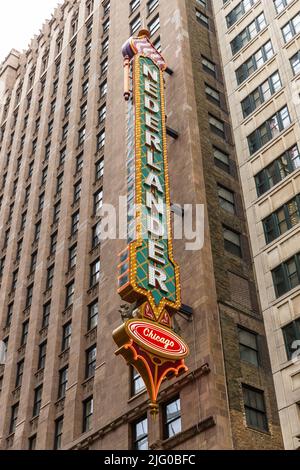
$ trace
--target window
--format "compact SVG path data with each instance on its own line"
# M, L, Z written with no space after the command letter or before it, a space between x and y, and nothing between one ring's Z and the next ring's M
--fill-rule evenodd
M87 80L83 83L82 88L82 97L86 96L88 94L89 86L89 80Z
M275 291L277 298L283 295L296 287L300 284L300 254L298 254L293 257L280 265L272 271L273 280Z
M145 390L145 384L142 378L135 368L133 367L131 367L131 379L132 391L131 389L132 396L134 396L138 394L140 392L144 390Z
M101 189L94 194L94 198L93 211L94 215L100 215L100 211L103 205L103 192Z
M150 0L149 2L148 0L147 6L148 10L148 14L150 14L156 9L159 4L159 0Z
M30 307L32 303L33 291L33 284L31 285L27 288L26 298L26 302L25 307L26 309Z
M72 323L70 322L63 326L62 341L62 352L67 351L65 350L69 349L71 343L72 327Z
M54 271L54 265L53 265L47 269L46 289L46 290L51 289L53 285Z
M92 34L93 24L93 19L91 19L86 25L86 37L90 36Z
M96 300L96 301L89 305L88 308L88 321L87 330L89 331L97 327L98 323L99 315L99 311L98 300Z
M27 320L27 321L23 323L22 327L21 342L21 346L24 346L27 342L28 333L29 327L29 320Z
M51 136L53 129L53 119L48 125L48 137Z
M106 54L108 50L109 46L109 38L106 38L102 43L102 55Z
M257 108L266 101L280 89L281 89L282 85L280 77L278 70L261 85L257 88L241 102L242 109L244 118L245 118L249 115Z
M46 360L47 340L39 346L39 351L38 366L38 370L44 369Z
M259 363L258 342L258 335L245 329L241 327L238 327L239 342L240 356L241 360L249 363L254 365L254 366L258 367Z
M100 98L103 98L107 93L107 81L103 81L105 82L101 83L100 88Z
M275 7L277 14L281 13L285 8L292 0L273 0L274 2Z
M235 24L246 12L250 10L252 6L256 3L257 0L242 0L241 2L237 4L237 6L233 8L230 13L226 16L227 27L229 28Z
M159 52L163 51L162 50L161 40L159 36L153 43L154 48Z
M76 266L77 254L77 246L75 243L69 250L69 260L68 264L69 270L70 270Z
M298 51L295 55L291 57L290 62L293 72L294 75L297 75L300 71L300 51Z
M159 15L157 15L148 25L149 33L150 31L150 36L152 36L159 30L160 26L160 22Z
M9 429L9 433L11 434L15 433L16 425L18 417L19 403L17 403L11 407L11 416Z
M90 39L86 44L85 47L85 57L86 57L90 54L91 50L91 45L92 43Z
M31 450L32 451L36 449L37 434L36 436L36 434L32 436L28 439L28 450Z
M244 404L246 416L246 421L248 426L262 431L268 431L268 424L263 391L257 390L247 386L243 385L242 387L243 391Z
M90 0L92 1L87 1L86 4L86 17L89 17L93 11L94 5L94 0Z
M78 132L78 146L83 145L83 144L85 140L86 133L86 129L85 126L81 128Z
M210 114L209 115L209 122L211 130L218 135L224 139L225 139L226 135L225 134L225 123L217 118Z
M32 252L31 258L30 269L30 273L34 273L35 269L36 269L37 257L38 254L36 250L33 254Z
M143 418L136 422L132 425L133 435L133 449L138 450L148 450L148 424L147 417L143 417Z
M92 249L96 248L100 243L101 231L101 222L98 222L92 229Z
M85 119L87 115L87 102L85 102L80 108L80 121L86 120Z
M206 95L208 98L209 99L215 103L218 103L216 104L220 105L220 93L215 89L206 83L205 86L205 91Z
M133 35L134 35L134 33L138 31L141 26L141 20L140 15L138 15L131 21L130 26L130 34Z
M61 173L57 176L56 185L56 195L60 193L62 191L63 183L64 174L63 172Z
M74 60L70 62L69 65L69 76L70 76L72 75L74 71L75 62Z
M70 100L65 104L64 111L64 118L67 118L69 116L71 108L71 102ZM64 130L66 126L64 126L63 129L63 139L67 137L65 136L64 138ZM68 131L65 131L65 135L67 132Z
M97 350L96 345L94 345L86 351L86 371L85 375L86 379L87 379L93 376L95 371L96 365L96 358Z
M41 228L41 222L37 222L39 223L35 224L35 229L34 240L35 242L39 240Z
M39 196L38 205L38 212L41 212L43 210L45 197L45 193L43 193Z
M240 234L226 227L223 227L224 244L225 250L234 255L240 257L242 257L241 243L241 238Z
M24 370L24 359L23 359L17 363L16 377L15 388L16 388L20 387L22 383L22 379Z
M6 320L6 327L9 327L11 325L13 313L13 308L14 304L13 302L8 305Z
M290 125L291 121L288 109L286 106L278 112L264 123L249 136L247 136L250 155L252 155L271 140L277 136L283 130Z
M83 153L80 153L76 158L76 167L75 169L76 173L77 173L81 171L83 167Z
M110 25L110 19L108 18L103 24L103 34L104 34L108 33Z
M51 309L51 302L47 302L43 307L42 327L43 328L45 328L49 326L49 322Z
M70 307L73 303L74 297L75 286L75 282L73 280L71 283L66 286L66 301L65 308L66 308Z
M300 32L300 13L299 13L293 17L282 29L282 33L285 43L286 43L291 40L294 36Z
M79 222L79 211L76 212L76 213L72 215L71 222L71 234L72 236L76 234L78 232Z
M50 242L50 256L54 255L56 251L57 243L58 233L57 231L51 235Z
M181 432L181 412L180 399L178 398L165 405L164 410L165 438L169 438Z
M234 193L231 191L220 185L218 185L218 191L219 201L221 208L232 214L235 214L235 204Z
M265 17L263 12L260 15L235 37L231 42L231 49L233 54L235 54L257 35L266 25Z
M98 120L99 124L102 124L104 121L106 117L106 105L104 105L99 109L98 116Z
M299 347L300 335L300 319L298 319L293 322L282 328L285 344L286 351L288 360L292 359L294 354L297 353Z
M89 398L83 402L83 432L87 432L91 430L92 428L93 407L93 397L91 397Z
M99 151L104 147L105 143L105 130L101 131L97 136L97 151Z
M196 11L196 17L197 21L206 27L209 28L209 19L206 15L201 12L197 10Z
M62 438L63 430L63 416L62 416L55 421L55 426L54 445L54 450L58 450L61 449Z
M95 181L97 181L103 177L104 171L104 160L103 158L99 160L95 163Z
M274 55L273 47L271 41L269 41L265 44L245 62L236 70L236 76L238 85L242 84L254 71L258 69Z
M40 412L41 405L42 401L42 395L43 387L42 385L38 387L37 387L34 392L34 396L33 413L33 417L39 416Z
M16 261L19 261L21 257L22 247L23 243L23 239L19 240L21 241L18 241L17 245L16 256Z
M140 0L132 0L130 3L130 13L133 13L140 5Z
M99 281L100 277L100 260L97 260L91 264L90 267L90 287L92 287L96 285Z
M266 242L266 243L270 243L283 234L289 230L300 222L300 195L285 204L280 208L265 219L263 220L263 224Z
M66 155L66 147L65 147L61 150L60 151L59 162L59 166L63 165L65 161Z
M81 194L81 189L82 183L81 185L81 180L74 185L73 196L73 203L75 203L80 200Z
M61 399L65 397L67 384L68 382L68 365L61 370L59 372L59 378L58 395L58 399Z
M106 58L103 62L102 60L101 67L101 75L103 75L107 72L108 66L108 59Z
M57 223L59 221L59 217L60 211L61 202L60 201L56 203L53 210L53 224Z
M48 167L47 167L42 170L41 185L42 186L46 183L48 170Z

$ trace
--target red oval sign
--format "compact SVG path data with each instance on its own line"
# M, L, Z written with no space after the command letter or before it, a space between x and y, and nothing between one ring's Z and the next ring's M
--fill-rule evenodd
M186 357L189 351L187 346L183 340L177 335L171 331L161 326L142 320L132 320L127 323L128 334L139 344L152 353L158 354L158 355L174 359L178 359Z

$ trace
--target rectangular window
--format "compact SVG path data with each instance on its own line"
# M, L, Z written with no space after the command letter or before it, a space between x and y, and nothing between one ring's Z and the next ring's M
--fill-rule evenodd
M89 305L88 308L88 319L87 330L89 331L97 327L98 323L99 315L99 311L98 300L96 300L96 301Z
M241 237L240 234L226 227L223 227L224 244L225 250L234 255L240 257L242 257L241 241Z
M46 328L49 326L49 322L51 309L51 303L50 301L44 305L43 308L42 326L42 328Z
M80 108L80 121L82 121L86 119L87 113L87 102L85 102Z
M85 126L81 128L78 132L78 146L84 145L83 144L85 140L86 133L86 129Z
M285 204L280 208L265 219L263 220L263 224L266 241L266 243L270 243L283 234L289 230L300 222L300 195Z
M74 297L75 287L75 283L73 280L71 283L66 286L66 299L65 308L66 308L70 307L73 303Z
M54 450L58 450L61 449L62 440L63 428L63 416L62 416L55 421L55 425L54 442Z
M62 352L63 352L69 349L71 342L72 328L72 324L73 323L69 322L63 326L62 339Z
M272 271L273 281L276 294L277 298L280 297L296 287L300 284L300 254L298 254L293 257L280 265Z
M76 234L78 232L79 222L79 211L76 212L76 213L72 215L71 222L71 234L72 236Z
M273 74L263 83L244 99L241 103L244 119L253 112L257 108L266 101L280 89L282 88L282 85L279 73L278 71Z
M16 377L15 388L16 388L20 387L22 383L22 379L24 371L24 359L23 359L17 363Z
M160 26L160 19L158 14L148 25L149 33L150 31L150 36L152 36L159 30Z
M257 367L258 367L259 363L258 342L258 335L245 329L241 327L238 327L239 342L240 356L241 360L249 363Z
M102 62L100 67L101 71L101 75L102 77L105 73L106 74L108 67L108 60L107 58L103 61Z
M134 35L134 33L138 31L141 26L141 19L139 14L138 16L133 19L130 24L130 34L133 35Z
M105 130L101 131L97 136L97 151L99 151L104 147L105 143Z
M215 89L206 83L205 84L205 92L208 99L212 101L218 105L220 105L220 93Z
M41 385L34 390L34 396L33 413L33 417L35 417L39 416L40 412L41 405L42 401L42 396L43 386Z
M96 248L100 243L101 229L101 224L99 221L92 229L92 249Z
M97 260L91 264L90 267L90 287L92 287L96 285L99 281L100 277L100 270L101 266L100 264L100 260Z
M86 96L88 94L89 86L89 80L87 80L83 83L82 88L82 97Z
M203 56L202 57L201 61L202 63L203 69L208 73L215 77L216 77L216 73L217 69L216 68L216 64L214 63L210 60Z
M300 71L300 51L298 51L295 55L291 57L290 62L293 72L294 75L297 75Z
M74 186L73 191L73 203L75 203L80 200L81 194L82 183L80 179Z
M28 439L28 450L31 450L32 451L36 449L37 434L36 436L36 434L32 436Z
M251 134L247 138L250 155L252 155L258 151L262 147L274 138L278 136L283 130L291 124L291 120L287 106L285 106L273 116L262 124L262 125Z
M263 66L263 64L267 62L270 58L274 56L274 52L273 47L271 41L268 41L255 53L245 62L236 70L236 76L238 85L242 84L243 82L257 70Z
M133 397L142 391L145 390L145 384L142 378L135 368L133 367L130 368L131 372L131 393Z
M235 24L246 12L250 10L257 0L242 0L241 2L237 4L237 6L233 8L230 13L226 16L226 21L228 29L229 28Z
M47 340L39 346L39 351L38 366L38 370L44 369L46 360Z
M209 18L205 14L201 12L196 9L196 18L198 22L208 28L209 28Z
M137 9L140 5L140 0L132 0L130 3L130 11L131 15L134 11L138 10Z
M247 386L243 384L243 390L244 404L246 416L247 425L252 428L267 432L268 430L268 424L264 396L264 392Z
M261 30L267 25L265 18L264 13L262 13L258 16L244 29L232 40L230 44L231 46L232 54L235 54L241 49L249 42L255 37L256 37Z
M52 265L52 266L48 268L47 273L46 286L46 290L51 289L53 285L54 273L54 265Z
M56 183L56 195L57 195L62 191L63 185L64 174L63 172L61 173L57 176Z
M33 291L33 284L31 285L27 288L26 298L26 302L25 307L27 310L27 308L31 307L32 303Z
M77 256L77 244L74 244L69 250L69 259L68 266L69 270L70 270L76 266Z
M300 13L296 15L281 29L282 31L283 38L285 43L289 42L290 40L300 32Z
M6 327L9 327L11 325L13 314L13 308L14 304L13 302L8 305L6 320L6 324L5 322Z
M103 24L103 34L104 34L108 33L110 26L110 19L108 18Z
M104 98L102 97L106 96L107 92L107 81L103 81L105 82L101 83L100 88L100 98Z
M19 402L11 407L11 416L9 429L9 433L11 434L15 433L16 425L18 417L19 406Z
M65 367L59 371L59 376L58 395L58 399L61 399L65 397L68 380L68 366Z
M231 191L220 185L218 185L218 191L219 201L221 208L232 214L235 214L235 202L234 193Z
M103 158L99 160L95 163L95 181L96 181L100 180L103 176L104 172L104 160Z
M60 201L56 203L53 210L53 224L57 223L59 221L60 209L61 203Z
M148 424L147 417L145 416L136 422L132 425L133 443L133 449L138 450L148 450Z
M98 116L98 123L101 124L105 121L106 117L106 104L104 105L99 109Z
M209 122L211 130L218 135L224 139L225 139L226 135L225 134L225 123L219 119L214 116L210 114L209 115Z
M26 345L28 336L29 324L29 319L22 324L21 345L20 343L21 347L22 346Z
M156 9L159 4L159 0L149 0L147 4L148 14L150 14Z
M181 432L182 428L181 423L181 412L180 397L168 403L164 406L164 423L165 439L170 438Z
M293 322L282 328L282 330L285 342L285 346L288 360L291 360L294 354L297 354L297 352L299 348L298 343L300 340L300 319L298 319Z
M50 256L54 255L56 251L57 243L58 232L57 231L51 235L50 242Z
M277 14L281 13L292 0L273 0Z
M12 280L11 291L15 291L17 286L18 276L18 269L14 271L12 275Z
M90 431L92 428L93 408L93 397L90 397L90 398L84 401L83 404L83 431L84 433Z
M103 205L103 192L101 189L94 194L93 211L94 215L99 215L100 213L100 211Z
M93 376L94 376L96 365L96 360L97 350L96 345L94 345L86 351L86 369L85 378L87 379Z
M76 158L76 167L75 169L76 173L80 172L82 170L83 166L83 153L79 154Z

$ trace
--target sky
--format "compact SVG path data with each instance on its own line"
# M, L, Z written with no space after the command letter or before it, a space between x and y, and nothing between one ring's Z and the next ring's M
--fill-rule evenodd
M56 6L62 2L62 0L2 0L0 3L0 64L12 48L14 48L20 51L26 49L32 37L36 34L38 34L44 20L49 19Z

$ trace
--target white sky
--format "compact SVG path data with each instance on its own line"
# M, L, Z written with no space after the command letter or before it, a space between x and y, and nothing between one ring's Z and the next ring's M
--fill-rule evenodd
M52 13L57 5L62 3L62 0L0 0L0 64L12 48L14 48L20 51L26 49L32 37L38 33L45 19L50 19Z

